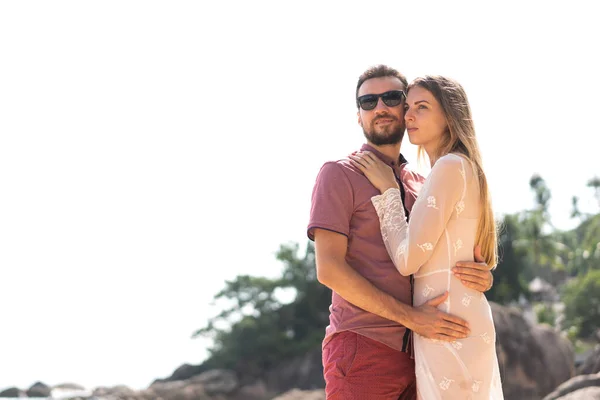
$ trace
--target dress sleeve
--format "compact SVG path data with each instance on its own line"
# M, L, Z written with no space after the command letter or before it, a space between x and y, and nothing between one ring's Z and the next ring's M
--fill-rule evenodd
M435 164L410 214L410 222L407 223L399 189L389 189L381 195L372 197L372 201L379 218L382 237L389 255L399 272L405 276L413 274L430 258L437 243L443 233L450 218L455 209L458 215L464 208L463 200L466 187L465 169L461 156L449 155L438 160Z

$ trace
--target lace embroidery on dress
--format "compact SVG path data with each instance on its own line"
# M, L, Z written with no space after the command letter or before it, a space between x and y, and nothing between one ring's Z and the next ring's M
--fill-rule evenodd
M420 245L419 244L417 245L423 252L428 251L434 250L433 249L433 245L430 243L428 242Z
M449 386L455 381L453 380L446 377L445 377L440 381L439 385L442 390L447 390L451 387Z
M465 293L461 301L464 306L467 307L469 306L473 297L473 296L466 293Z
M426 285L422 292L423 297L428 298L431 293L434 289L428 285Z
M456 255L459 249L460 251L461 247L462 249L463 243L461 239L459 239L455 242L454 247L454 254Z
M431 196L427 197L427 199L428 204L427 207L430 208L439 209L436 204L436 199L434 196Z
M452 347L457 350L458 350L462 349L463 345L462 343L455 340L456 341L451 342Z

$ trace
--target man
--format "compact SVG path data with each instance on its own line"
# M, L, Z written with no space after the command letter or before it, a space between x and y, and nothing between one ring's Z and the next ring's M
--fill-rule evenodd
M317 273L319 281L333 291L329 325L323 343L323 362L327 399L368 399L377 400L416 399L415 374L409 339L411 330L429 338L450 341L468 336L468 324L464 320L438 310L437 306L446 300L447 293L438 297L419 307L412 307L412 280L400 274L390 259L381 236L378 218L370 198L379 193L359 170L353 167L347 159L325 163L318 174L313 192L308 237L315 241ZM380 65L368 70L359 77L356 92L359 124L363 129L367 142L361 149L371 152L392 167L398 180L408 217L424 178L406 168L406 161L399 151L405 130L404 117L404 102L407 84L406 78L394 69ZM465 285L483 292L491 288L492 276L486 263L461 262L454 273ZM476 250L475 259L480 261L481 257Z

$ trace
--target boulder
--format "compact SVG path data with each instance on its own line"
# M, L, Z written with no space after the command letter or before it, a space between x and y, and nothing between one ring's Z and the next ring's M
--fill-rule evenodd
M600 345L595 347L595 348L577 369L577 375L585 375L594 374L600 372Z
M521 311L491 303L492 312L497 334L497 340L496 345L505 398L513 400L535 400L540 399L562 383L574 376L574 351L570 342L549 327L530 324L523 316Z
M564 396L559 398L559 400L600 400L600 387L587 387L589 388L584 388L570 393Z
M83 386L73 383L64 383L53 386L53 389L68 390L78 391L82 391L86 390Z
M215 399L206 393L202 384L194 383L187 381L162 382L153 384L147 389L140 392L136 395L135 400L207 400L213 400Z
M8 398L15 397L17 398L22 397L26 397L26 393L22 390L16 387L11 387L1 391L0 392L0 398Z
M589 400L596 399L600 400L600 373L596 374L590 375L582 375L576 376L558 386L555 390L546 396L543 400L563 400L570 399L568 400L584 399Z
M172 381L181 380L185 380L198 375L207 370L200 365L183 364L174 371L170 377L162 379L157 379L153 382L155 383Z
M269 390L263 380L259 380L254 383L242 386L228 397L229 400L269 400L273 398L276 394Z
M204 372L185 381L194 384L199 384L203 386L206 393L210 395L225 394L230 394L238 388L238 380L235 372L228 370L217 369Z
M324 390L320 390L304 391L296 389L287 392L273 399L274 400L325 400L326 398Z
M99 387L93 390L92 396L96 397L107 398L115 398L120 399L135 398L136 392L130 388L126 386L122 385L111 387Z
M321 389L325 387L325 382L323 377L322 356L321 346L320 346L303 355L283 362L267 374L267 387L279 393L285 392L294 389L308 390Z
M26 391L26 395L29 397L50 397L52 389L47 385L41 382L36 382Z

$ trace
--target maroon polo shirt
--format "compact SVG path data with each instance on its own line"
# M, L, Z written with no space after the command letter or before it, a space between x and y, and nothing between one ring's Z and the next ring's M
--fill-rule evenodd
M314 241L314 229L319 228L333 231L348 237L348 244L346 262L376 287L406 304L412 304L411 282L409 277L402 276L395 267L388 254L381 236L379 220L371 200L372 196L381 194L369 181L362 172L353 166L347 158L338 161L326 162L319 171L312 194L312 202L308 227L308 237ZM334 333L342 331L352 331L378 341L398 350L406 351L408 336L406 328L397 322L386 319L355 306L333 292L330 310L330 323L327 327L323 347ZM406 161L401 154L398 160L391 159L365 143L360 150L372 152L393 168L404 190L406 209L410 212L425 178L406 168Z

